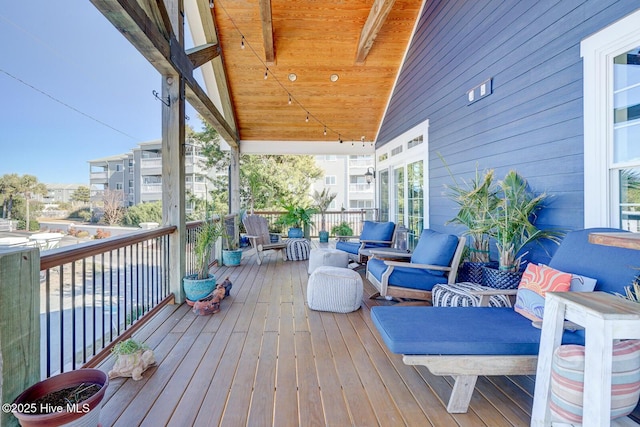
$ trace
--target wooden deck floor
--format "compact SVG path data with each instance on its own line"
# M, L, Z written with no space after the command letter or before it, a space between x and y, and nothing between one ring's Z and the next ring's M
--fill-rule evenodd
M365 302L362 309L346 315L308 310L305 303L308 263L304 261L283 261L275 254L270 254L261 266L256 265L254 256L244 257L240 267L221 268L214 272L220 280L229 275L233 285L230 297L223 300L220 313L210 316L195 316L186 304L167 307L134 336L154 349L158 365L145 372L141 381L120 378L111 380L101 415L101 425L188 426L399 426L529 426L534 383L533 377L480 377L468 414L448 414L445 407L452 385L451 378L433 376L424 368L403 365L400 355L388 353L370 319L370 305L387 303L366 299L373 289L365 279ZM107 371L114 362L108 358L100 367Z

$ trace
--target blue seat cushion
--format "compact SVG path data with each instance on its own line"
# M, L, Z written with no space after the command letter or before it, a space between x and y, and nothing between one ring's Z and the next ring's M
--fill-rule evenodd
M393 235L395 228L395 223L391 222L381 222L365 221L360 236L360 240L392 241ZM390 244L376 243L367 243L364 248L386 247L390 247Z
M397 354L428 355L538 355L541 330L533 327L530 320L515 312L512 308L502 307L422 307L400 306L378 306L371 309L372 320L390 351ZM584 344L583 333L564 331L563 344Z
M357 255L360 247L362 245L358 242L344 241L340 241L336 242L336 249L344 251L353 254Z
M449 266L454 255L459 241L458 236L442 233L428 229L424 229L421 234L417 245L413 251L411 259L412 263L426 264L442 266ZM443 276L444 272L435 270L431 270L431 274Z
M447 278L441 274L431 274L432 270L398 267L394 267L393 271L389 277L388 284L392 286L399 286L407 288L429 291L437 284L442 284L447 283ZM367 267L369 272L379 281L381 281L381 276L388 267L383 260L374 258L369 260Z

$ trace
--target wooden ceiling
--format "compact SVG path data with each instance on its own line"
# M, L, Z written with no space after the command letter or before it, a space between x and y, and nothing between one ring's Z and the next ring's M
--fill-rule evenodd
M336 141L339 135L345 141L374 140L423 0L215 0L212 11L218 32L218 37L240 140L279 141ZM293 72L298 78L292 83L287 76ZM338 75L336 83L330 80L332 73ZM243 35L245 48L241 48ZM268 67L268 77L263 78ZM293 101L289 105L289 93Z

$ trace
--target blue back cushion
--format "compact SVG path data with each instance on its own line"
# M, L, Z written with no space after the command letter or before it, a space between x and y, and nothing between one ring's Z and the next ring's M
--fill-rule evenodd
M363 228L359 238L362 240L392 241L395 226L394 222L382 222L364 221ZM390 244L367 244L366 247L373 247L390 246Z
M418 243L413 252L411 259L412 263L436 265L441 266L448 266L453 258L459 239L456 235L445 234L429 229L424 229L421 234ZM434 270L429 272L433 274L444 275L444 272Z
M631 285L635 276L639 274L640 260L640 251L588 243L589 233L598 232L620 232L624 230L608 228L592 228L582 230L570 231L565 237L550 261L548 266L564 272L583 275L597 280L595 290L608 292L624 294L624 287Z

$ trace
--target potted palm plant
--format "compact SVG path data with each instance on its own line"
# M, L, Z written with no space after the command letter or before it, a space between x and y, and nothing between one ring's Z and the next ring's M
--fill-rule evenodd
M228 227L223 237L224 247L223 245L222 256L223 264L227 266L236 266L241 264L242 251L239 247L239 242L233 231L236 227L235 225L238 217L236 214L231 216L225 216L225 222ZM229 220L233 220L230 223Z
M315 209L305 207L302 205L289 202L283 202L282 205L286 212L279 218L278 222L286 226L289 226L288 237L291 238L297 238L308 237L309 233L308 230L311 225L313 225L312 216L315 212Z
M215 276L209 273L209 264L213 248L217 240L225 236L226 232L222 218L215 219L210 217L203 221L193 245L194 259L194 265L196 273L188 275L183 278L183 287L188 302L194 302L205 297L211 293L216 287Z
M315 205L321 216L321 228L319 232L319 240L322 244L328 242L329 233L326 229L326 225L325 216L330 204L334 200L338 193L332 193L326 188L319 192L315 189L312 197L314 201Z
M447 187L450 191L449 196L459 207L457 215L447 223L459 224L467 227L463 234L471 237L470 241L469 254L459 273L461 281L467 281L475 283L482 283L482 267L490 264L489 238L488 234L492 226L490 219L499 202L498 190L494 182L494 169L487 170L482 177L476 168L475 179L468 182L463 180L462 184L458 184L452 174L455 184Z
M501 288L516 287L521 276L521 268L526 252L522 252L523 248L530 243L543 239L547 239L559 244L562 233L556 230L541 230L534 225L537 213L542 208L547 197L546 193L535 195L529 188L526 180L514 170L508 172L503 180L498 182L499 192L499 199L495 209L491 211L488 221L490 226L486 234L495 239L499 257L499 266L498 270L488 267L483 267L484 279L487 285Z

